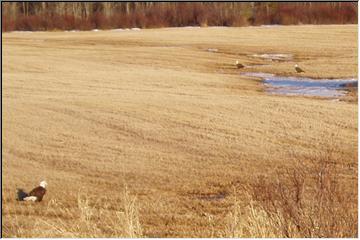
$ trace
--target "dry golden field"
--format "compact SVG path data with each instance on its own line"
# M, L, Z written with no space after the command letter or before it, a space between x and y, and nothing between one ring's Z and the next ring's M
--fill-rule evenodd
M307 71L304 76L319 78L357 77L357 25L305 26L272 27L152 29L137 31L2 33L2 171L2 237L253 237L270 236L285 237L353 237L357 237L358 101L334 101L327 99L270 95L265 92L259 79L241 76L241 72L263 72L294 76L293 66L295 62ZM41 203L16 202L16 188L32 189L44 178L48 183L48 191ZM266 53L293 54L294 60L281 62L269 61L251 56ZM233 66L236 59L250 67L238 70ZM218 52L208 52L208 48L217 48Z

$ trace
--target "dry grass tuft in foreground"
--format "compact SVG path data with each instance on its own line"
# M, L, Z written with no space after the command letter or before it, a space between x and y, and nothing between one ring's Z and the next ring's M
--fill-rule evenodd
M45 211L47 216L54 215L54 218L44 218L35 220L33 226L33 231L26 230L22 223L21 218L17 216L16 221L9 226L4 226L3 235L6 237L66 237L74 238L88 237L120 237L131 238L142 237L142 230L139 218L139 214L136 199L136 197L131 196L126 186L122 198L122 203L116 206L112 206L113 210L102 210L105 203L106 199L93 201L83 193L79 193L77 201L77 211L72 211L62 204L55 200L49 201ZM64 221L64 219L71 219L71 221Z
M331 151L328 151L308 160L309 164L305 164L306 159L297 160L295 166L283 172L278 172L275 181L271 181L261 177L247 189L248 196L248 204L245 208L241 208L239 202L235 201L234 208L228 217L229 224L226 235L229 237L284 237L288 238L301 237L323 237L330 238L357 237L358 233L357 220L357 179L347 180L352 183L342 181L339 165L339 159L336 159Z

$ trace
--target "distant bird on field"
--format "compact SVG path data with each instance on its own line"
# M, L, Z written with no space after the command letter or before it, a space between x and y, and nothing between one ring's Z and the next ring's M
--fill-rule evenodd
M235 64L238 69L246 67L242 64L238 62L240 61L236 60Z
M17 196L18 194L18 200L23 201L34 201L32 202L38 201L38 202L42 201L44 194L45 196L47 183L46 181L41 181L38 187L35 188L28 193L28 194L21 189L18 189Z
M294 66L297 73L306 72L300 68L296 63L295 66Z

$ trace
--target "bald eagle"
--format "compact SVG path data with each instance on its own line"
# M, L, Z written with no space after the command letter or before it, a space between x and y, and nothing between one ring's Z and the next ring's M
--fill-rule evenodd
M38 187L35 188L28 193L28 194L22 191L22 189L18 189L18 200L23 201L34 201L32 202L38 201L38 202L42 201L44 194L45 196L47 183L46 181L41 181Z
M294 66L297 73L300 73L305 71L303 70L302 70L296 63L295 66Z
M246 67L242 64L238 62L240 61L236 60L235 64L238 69Z

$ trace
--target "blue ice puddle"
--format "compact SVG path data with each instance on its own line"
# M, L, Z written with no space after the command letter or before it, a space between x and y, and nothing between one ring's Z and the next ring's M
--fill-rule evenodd
M316 79L301 77L291 77L277 76L273 74L263 73L244 73L244 75L249 76L255 77L262 78L267 92L272 94L293 95L311 96L328 97L340 97L346 95L348 91L345 90L349 87L357 87L357 79L353 78L345 79Z

